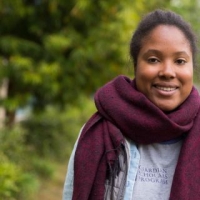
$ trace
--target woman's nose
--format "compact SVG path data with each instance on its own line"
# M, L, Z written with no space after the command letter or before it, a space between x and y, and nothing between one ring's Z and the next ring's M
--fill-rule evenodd
M165 62L161 64L159 72L159 76L167 79L171 79L176 77L176 74L175 69L173 65L173 63L169 62Z

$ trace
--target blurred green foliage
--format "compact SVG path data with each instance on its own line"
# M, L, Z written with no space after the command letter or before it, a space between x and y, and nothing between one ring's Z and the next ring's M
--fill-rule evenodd
M92 96L96 89L117 75L124 74L133 77L132 63L129 54L129 43L132 33L143 15L156 8L171 9L182 15L185 19L191 23L196 33L200 36L200 31L198 14L200 5L198 0L191 1L187 0L168 0L164 1L156 0L149 1L145 0L99 0L95 1L81 0L1 0L0 5L0 85L5 79L9 82L6 88L7 94L3 99L0 95L0 106L4 108L6 112L5 128L1 128L0 137L0 199L18 200L33 199L40 185L39 178L46 179L52 178L56 167L55 163L67 161L81 127L95 111ZM25 121L15 124L16 110L25 108L27 105L32 111ZM195 68L195 82L199 81L199 69Z
M0 164L0 198L6 200L22 199L26 199L27 195L28 196L30 200L34 195L34 193L38 187L38 182L36 178L32 175L27 173L25 173L16 165L8 161Z
M24 142L24 129L19 126L15 126L12 128L7 128L1 129L0 140L0 195L0 199L10 200L21 199L26 199L27 196L31 200L35 193L39 187L39 183L37 178L37 174L31 173L33 172L28 172L28 166L32 166L30 156L32 155L28 152L26 144Z
M96 110L92 100L82 96L77 103L79 106L70 105L61 111L51 106L37 116L31 114L29 118L17 125L1 129L0 140L0 199L10 200L14 199L18 200L29 199L35 199L34 194L36 194L40 185L39 179L48 179L53 178L56 167L56 162L60 162L65 163L69 157L74 144L81 127Z
M72 106L72 105L61 111L51 106L47 108L44 112L37 115L32 115L26 120L22 124L26 131L26 137L25 135L26 144L30 147L31 151L35 153L41 157L52 159L60 161L68 157L70 153L81 127L95 110L94 105L91 98L89 101L86 97L82 96L78 101L79 106Z
M47 106L51 105L64 106L69 102L76 102L77 98L81 92L88 94L92 92L103 83L124 71L123 67L127 61L124 57L129 57L124 50L128 43L127 37L123 37L122 33L128 29L125 25L126 21L124 15L127 7L126 3L130 3L128 0L124 1L97 1L93 2L86 0L70 0L66 1L58 0L35 0L30 1L22 0L12 1L2 0L0 4L0 11L1 23L0 30L1 34L0 43L0 76L9 78L8 95L6 99L2 101L2 105L6 108L8 115L14 113L19 106L22 107L27 105L27 103L31 103L34 111L41 111ZM138 15L133 11L136 21L139 19ZM134 28L135 22L131 24ZM129 26L129 30L134 29Z

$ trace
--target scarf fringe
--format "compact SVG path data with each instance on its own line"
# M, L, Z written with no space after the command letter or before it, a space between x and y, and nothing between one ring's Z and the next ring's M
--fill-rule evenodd
M112 149L112 150L105 152L108 153L111 151L117 151L117 157L113 164L109 162L108 163L108 172L107 176L108 182L111 187L111 193L110 200L114 200L114 188L117 175L118 177L121 170L122 172L122 167L121 165L119 156L121 155L122 156L124 160L123 159L123 164L126 165L127 161L127 155L124 144L122 142L116 149Z

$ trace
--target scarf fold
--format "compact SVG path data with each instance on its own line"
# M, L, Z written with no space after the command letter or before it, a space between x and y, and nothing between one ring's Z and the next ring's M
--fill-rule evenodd
M190 199L195 200L200 199L199 182L200 184L200 170L198 170L200 163L200 147L197 146L200 144L200 113L199 115L200 101L198 91L193 87L190 95L177 109L169 113L164 113L140 92L136 88L135 82L124 76L119 76L112 81L108 83L97 91L95 95L95 103L98 111L90 119L84 127L79 140L75 156L74 167L74 183L73 200L103 200L104 195L106 175L112 167L118 158L119 151L124 142L124 137L140 144L148 144L166 141L173 139L187 133L189 133L184 141L176 169L172 186L170 200L186 200ZM193 198L190 197L193 193Z

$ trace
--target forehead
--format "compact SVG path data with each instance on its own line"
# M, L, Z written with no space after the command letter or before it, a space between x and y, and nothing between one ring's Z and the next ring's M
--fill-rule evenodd
M162 48L166 50L167 48L180 50L184 48L184 50L191 51L190 41L186 38L185 34L178 28L176 26L168 25L160 25L156 27L149 33L149 34L144 37L142 41L141 50L150 46L157 47L162 49Z

